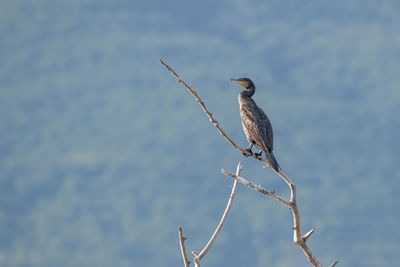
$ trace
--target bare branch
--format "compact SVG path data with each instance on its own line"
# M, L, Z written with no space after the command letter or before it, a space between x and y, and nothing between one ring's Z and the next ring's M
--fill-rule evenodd
M306 242L311 235L312 234L314 233L314 229L312 229L304 235L303 238L304 242L305 240Z
M294 243L300 245L301 243L301 230L299 213L297 208L296 193L296 188L294 184L289 184L290 190L291 191L290 200L291 208L293 215L294 227L293 225L294 235Z
M309 237L315 230L310 231L301 238L300 218L299 213L297 208L296 197L296 191L295 187L291 182L290 185L291 192L290 201L287 201L273 192L269 191L265 189L260 186L257 186L245 179L239 176L229 172L222 170L224 174L236 180L252 189L269 196L273 198L290 209L293 213L293 217L294 225L292 229L294 230L294 243L300 246L310 262L316 267L323 266L318 261L306 244L306 242Z
M237 184L237 180L235 180L232 189L226 208L218 225L212 236L206 245L200 253L195 257L194 261L195 263L200 261L207 252L214 242L223 225L230 210L234 196L236 190ZM237 166L236 175L239 176L242 169L242 166L240 162L239 162Z
M290 203L278 195L276 195L273 191L269 191L265 189L260 186L258 186L247 180L235 174L229 172L223 169L221 171L227 176L234 179L239 182L245 185L254 190L269 196L278 201L289 208L291 208L291 207Z
M256 156L255 154L250 154L248 151L241 147L236 144L225 132L219 125L219 124L212 114L207 108L204 103L200 98L196 91L191 87L186 84L179 76L176 72L160 59L160 63L171 72L176 79L177 79L178 83L182 84L193 96L200 105L208 117L210 121L217 129L224 138L235 148L240 151L247 156L249 156L253 157L269 166L268 163L267 159L260 156Z
M336 266L336 265L339 261L340 260L336 260L329 266L332 267Z
M296 189L295 185L290 182L288 184L290 188L291 192L290 201L291 208L290 208L292 212L294 225L293 227L294 235L293 240L295 244L299 245L308 259L314 266L318 267L322 266L322 265L312 253L308 246L307 246L306 242L311 233L306 233L306 238L302 238L301 235L301 230L300 217L299 212L297 206L296 193Z
M225 132L219 124L212 114L207 108L197 93L195 89L187 85L179 76L175 71L164 62L160 59L160 63L169 71L173 74L173 76L177 79L178 83L182 84L193 96L200 105L208 117L210 121L217 129L224 138L235 148L240 151L247 156L250 156L260 161L261 161L269 167L269 165L267 159L261 156L257 156L255 153L251 154L245 149L237 145ZM281 176L281 177L288 185L292 183L288 177L282 171L276 173Z
M200 261L205 255L211 247L216 239L226 219L231 207L236 190L237 186L237 180L235 180L232 189L227 205L219 223L213 234L210 239L200 253L192 251L193 257L194 255L193 262L196 267L200 267ZM188 259L184 242L187 239L183 237L182 231L182 227L178 228L180 247L185 267L190 267L190 262ZM240 161L237 166L236 175L239 176L242 169Z
M224 174L244 184L254 190L258 191L275 199L290 209L293 215L293 224L294 237L293 239L294 243L300 246L310 262L316 267L322 266L305 243L311 234L312 234L313 230L309 232L302 237L301 232L300 216L298 211L296 197L296 187L282 170L276 172L290 188L290 201L287 201L273 192L266 190L259 186L257 186L238 175L235 175L224 170L221 170ZM195 90L184 82L175 71L160 59L160 63L170 71L178 81L181 84L193 95L204 111L210 120L210 121L227 141L238 150L247 156L253 157L269 166L268 161L264 158L250 153L236 144L224 131L206 107L204 103L200 98ZM335 266L337 262L336 260L331 266Z
M179 227L178 229L178 233L179 237L180 247L185 267L189 267L190 265L190 261L189 261L186 253L186 249L184 243L184 241L187 239L183 237L182 231L182 227Z

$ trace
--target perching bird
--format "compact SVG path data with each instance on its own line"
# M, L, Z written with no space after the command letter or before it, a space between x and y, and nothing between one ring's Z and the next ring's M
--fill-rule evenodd
M241 91L238 96L238 100L240 108L240 113L243 129L247 138L250 143L249 149L245 149L251 154L253 154L252 149L253 145L261 151L255 155L257 156L261 156L263 150L266 155L266 157L271 168L278 172L281 170L273 154L273 130L269 118L260 107L258 107L254 100L251 98L255 92L255 87L252 81L247 78L242 78L238 79L231 79L230 81L234 82L245 88L245 90Z

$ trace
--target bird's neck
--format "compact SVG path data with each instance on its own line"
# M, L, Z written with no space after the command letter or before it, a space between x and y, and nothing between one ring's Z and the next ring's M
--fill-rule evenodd
M244 90L240 92L240 95L243 97L252 97L254 95L255 91L255 87L253 86L249 88L247 88Z

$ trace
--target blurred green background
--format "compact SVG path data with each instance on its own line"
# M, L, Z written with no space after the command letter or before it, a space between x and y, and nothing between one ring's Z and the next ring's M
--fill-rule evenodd
M309 241L309 246L320 261L327 265L339 257L339 266L396 266L400 237L398 199L400 192L399 142L400 128L400 4L397 0L380 1L358 0L320 1L184 1L87 0L39 1L4 0L0 8L0 222L0 266L182 266L177 235L177 227L182 225L188 250L199 251L211 235L226 205L232 181L221 174L220 168L234 171L239 160L245 165L241 176L287 197L288 189L278 176L251 158L246 159L220 136L194 100L158 62L160 57L178 72L186 82L193 85L226 132L241 146L248 146L240 122L237 100L238 86L229 82L229 78L250 77L258 87L254 98L270 117L274 128L276 158L297 186L303 233L314 227L316 231ZM291 212L274 201L239 185L230 215L216 242L201 263L205 266L310 266L299 247L292 243Z

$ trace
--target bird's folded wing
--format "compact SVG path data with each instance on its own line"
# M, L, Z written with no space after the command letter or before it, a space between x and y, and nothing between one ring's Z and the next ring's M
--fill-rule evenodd
M264 150L267 148L271 150L273 149L273 139L272 128L269 120L265 113L259 108L256 106L253 108L245 107L241 109L241 113L242 121L243 125L247 130L252 139Z
M271 123L268 117L264 112L262 109L257 106L262 122L263 122L262 125L264 125L264 139L267 146L269 148L272 150L273 150L273 131Z

